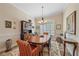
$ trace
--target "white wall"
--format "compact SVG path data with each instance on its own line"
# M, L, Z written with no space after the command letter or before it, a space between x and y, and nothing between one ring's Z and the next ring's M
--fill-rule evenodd
M8 3L4 4L3 3L1 4L0 5L0 52L5 50L6 44L5 46L5 41L8 39L12 39L13 46L16 45L16 39L20 39L20 21L23 20L33 19L29 17L31 16L29 16L23 12L12 5L10 4L6 4ZM12 22L12 28L5 28L5 21L8 20ZM15 24L16 29L13 29L13 27ZM16 22L16 24L13 23Z
M64 10L64 12L62 13L64 13L63 17L64 21L63 19L63 26L64 24L63 28L63 32L67 31L66 30L66 19L68 15L69 15L74 11L78 12L76 14L76 35L73 35L69 34L68 37L73 38L75 40L79 41L79 4L68 4ZM68 48L72 55L72 50L73 48L72 47L74 46L72 46L68 47Z

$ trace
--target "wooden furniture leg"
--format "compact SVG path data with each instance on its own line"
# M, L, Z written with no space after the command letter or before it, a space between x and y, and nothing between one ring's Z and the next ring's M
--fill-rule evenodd
M41 55L43 56L43 50L44 46L42 45Z
M73 55L74 57L75 55L75 53L77 48L77 44L74 44Z
M48 46L48 54L50 57L50 46Z
M66 43L64 41L64 55L65 57L66 49Z

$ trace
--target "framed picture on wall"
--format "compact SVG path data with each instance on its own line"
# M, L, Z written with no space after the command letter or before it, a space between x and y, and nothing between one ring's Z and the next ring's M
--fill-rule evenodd
M16 22L14 20L13 25L13 29L16 29Z
M67 30L66 28L67 33L74 34L76 34L76 11L72 12L67 18L66 22L67 26L66 24L67 28L66 26Z
M10 21L5 21L5 28L12 28L12 22Z
M61 28L61 24L57 24L56 27L57 30L60 30Z

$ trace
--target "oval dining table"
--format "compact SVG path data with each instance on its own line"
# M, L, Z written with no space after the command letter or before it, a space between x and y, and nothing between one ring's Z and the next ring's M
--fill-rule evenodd
M32 37L30 40L27 41L31 44L38 45L40 45L42 46L42 56L43 54L44 45L47 43L49 44L48 47L48 55L50 55L49 51L50 53L50 46L49 48L50 42L48 41L50 41L49 37L45 36L41 37L37 35L33 36Z

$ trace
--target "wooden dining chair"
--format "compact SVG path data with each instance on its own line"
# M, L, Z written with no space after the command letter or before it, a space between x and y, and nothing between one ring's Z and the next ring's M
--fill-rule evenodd
M19 47L20 56L38 56L40 52L40 47L39 46L35 47L30 46L30 44L28 42L20 40L17 40L17 43Z
M44 32L43 35L43 36L47 38L45 38L47 41L48 37L48 32ZM48 46L48 42L44 45L47 46Z
M64 45L63 47L64 43L63 40L61 37L56 37L56 42L58 43L58 47L61 55L63 55L64 51Z
M48 52L49 56L50 54L51 43L51 35L49 39L48 37L48 32L45 32L43 33L47 40L48 38L49 40L49 41L45 43L47 44L43 44L45 45L43 46L48 48Z
M32 35L30 33L26 32L24 35L24 40L26 41L30 39L31 39Z
M34 37L38 37L38 35L31 35L31 34L27 32L26 34L25 32L25 36L23 37L25 37L25 41L33 40L31 39ZM31 46L38 46L38 45L30 43Z

